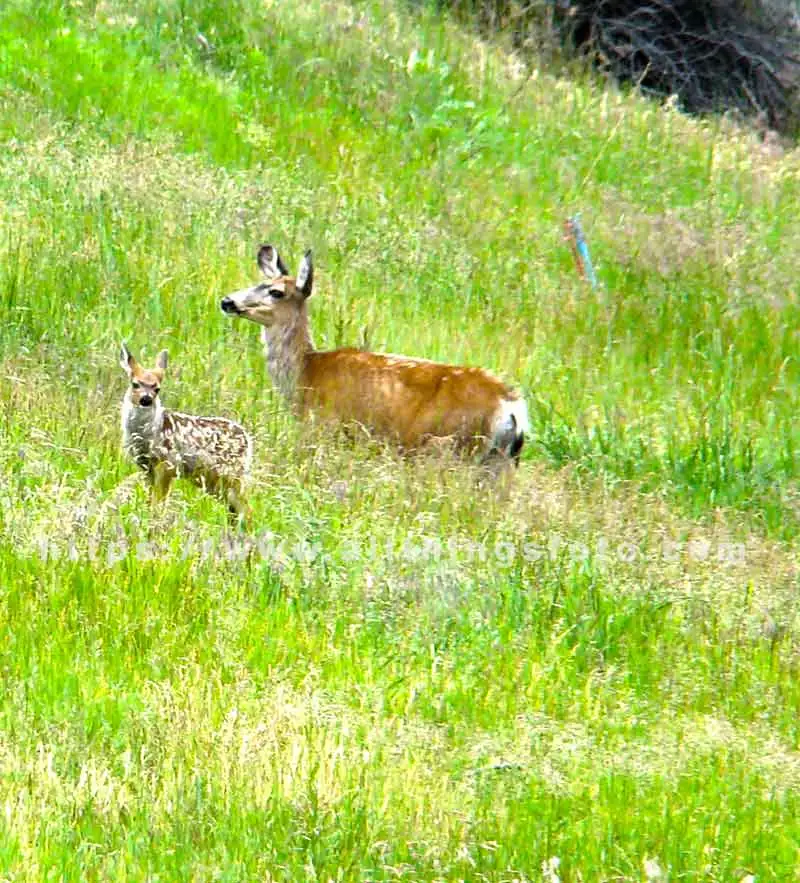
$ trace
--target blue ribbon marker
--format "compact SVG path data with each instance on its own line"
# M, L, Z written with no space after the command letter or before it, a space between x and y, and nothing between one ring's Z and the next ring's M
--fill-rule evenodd
M597 282L589 251L580 222L580 214L575 214L566 221L565 226L574 254L579 273L584 278L588 279L592 288L596 288Z

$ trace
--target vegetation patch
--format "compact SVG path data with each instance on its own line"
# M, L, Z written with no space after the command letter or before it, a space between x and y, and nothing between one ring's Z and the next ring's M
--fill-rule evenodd
M633 96L521 66L509 46L479 40L442 14L383 3L171 3L11 3L0 14L0 654L5 690L0 706L0 868L10 880L404 880L787 879L797 872L798 764L797 247L798 155L723 121L698 121ZM254 280L256 247L267 240L294 256L313 246L317 270L309 320L320 349L348 344L484 367L521 387L534 423L515 482L506 495L484 490L471 470L444 454L407 459L373 439L349 438L294 419L271 388L257 333L222 316L220 298ZM220 504L184 482L158 507L120 448L121 338L149 364L165 348L173 360L164 406L239 420L255 437L251 523L232 531ZM593 290L577 276L562 225L580 211L600 284Z

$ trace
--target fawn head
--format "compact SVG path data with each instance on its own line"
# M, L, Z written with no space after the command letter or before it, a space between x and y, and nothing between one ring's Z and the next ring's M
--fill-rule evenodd
M167 365L168 357L167 351L163 350L158 354L155 368L146 369L139 365L123 341L120 351L120 364L130 379L130 401L135 406L150 407L154 405L158 396Z
M230 294L221 301L221 310L229 315L242 317L266 327L290 324L312 292L313 280L312 250L307 251L301 263L296 277L290 276L276 249L271 245L262 245L258 252L257 263L265 278L264 282Z

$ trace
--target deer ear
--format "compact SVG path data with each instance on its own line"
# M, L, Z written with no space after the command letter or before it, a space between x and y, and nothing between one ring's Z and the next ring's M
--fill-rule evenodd
M257 258L257 262L263 274L270 280L277 278L279 276L284 276L288 275L288 271L274 246L267 244L260 247Z
M306 253L301 263L296 277L295 284L296 289L302 294L304 298L308 298L312 294L313 282L313 269L312 252L310 248Z
M159 352L156 361L156 368L159 373L163 377L167 367L168 361L168 354L167 350L163 350Z
M120 364L124 371L131 377L136 366L136 361L134 357L129 351L125 342L123 341L120 348Z

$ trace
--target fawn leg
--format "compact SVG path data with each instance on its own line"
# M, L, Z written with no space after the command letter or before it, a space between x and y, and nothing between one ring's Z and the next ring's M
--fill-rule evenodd
M223 496L227 505L229 518L233 523L244 524L249 518L250 513L249 508L242 496L242 491L241 482L237 481L233 481L222 485Z
M155 501L163 501L169 493L172 482L175 477L175 470L163 461L155 464L151 472L151 476L152 494Z
M241 481L213 474L203 474L195 479L196 483L206 492L215 496L227 505L229 520L234 524L241 523L245 520L248 513L247 507L241 497Z

